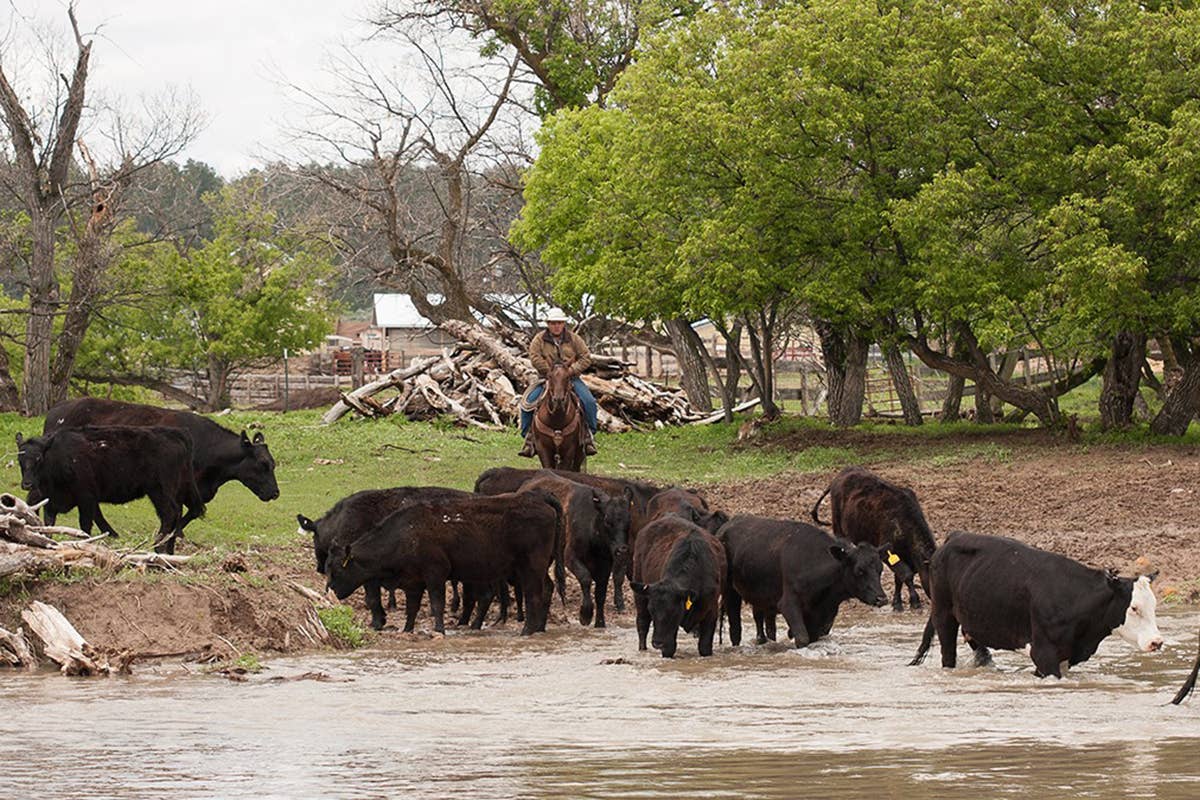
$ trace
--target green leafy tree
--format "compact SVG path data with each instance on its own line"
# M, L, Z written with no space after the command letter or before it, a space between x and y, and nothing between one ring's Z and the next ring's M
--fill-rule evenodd
M285 349L296 352L315 345L331 328L332 307L326 298L326 286L332 274L331 252L325 242L303 231L279 228L274 214L257 200L255 181L230 185L206 198L214 217L215 238L184 253L168 245L149 246L120 264L128 294L139 302L107 313L88 339L84 378L150 386L208 411L228 406L231 383L240 371L280 360ZM169 388L172 377L188 372L202 379L203 392Z

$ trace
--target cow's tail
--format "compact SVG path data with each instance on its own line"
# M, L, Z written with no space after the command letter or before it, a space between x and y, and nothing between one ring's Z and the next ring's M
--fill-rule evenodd
M916 654L908 666L916 666L921 664L924 660L931 646L934 633L934 628L933 615L931 613L925 627L920 645Z
M556 516L554 544L554 578L557 591L562 605L566 608L565 588L566 584L565 555L565 527L564 523L565 515L561 503L553 495L545 494L545 500L555 510Z
M718 645L724 646L723 635L725 624L726 608L724 598L724 593L723 593L719 600L718 615L719 615L718 624Z
M814 522L819 525L831 526L833 522L826 522L819 519L818 510L825 497L830 493L830 488L826 488L826 489L817 500L812 509L811 516Z
M185 489L186 497L185 504L188 508L188 516L191 518L200 518L204 516L206 512L206 506L201 493L198 488L194 473L192 473Z
M1195 687L1200 669L1200 652L1198 652L1197 658L1192 668L1190 675L1171 702L1173 704L1178 705L1191 694Z

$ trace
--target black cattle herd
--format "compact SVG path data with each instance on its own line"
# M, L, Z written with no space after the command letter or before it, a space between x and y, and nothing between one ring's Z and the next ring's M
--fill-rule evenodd
M878 607L887 603L880 576L885 562L895 573L894 609L902 608L904 586L912 608L922 604L915 577L930 600L931 610L914 664L922 660L937 635L944 667L955 667L960 632L980 665L990 663L990 649L1029 648L1037 676L1055 675L1089 658L1112 632L1144 651L1161 648L1150 576L1121 577L1001 536L951 532L938 547L914 492L855 466L837 474L812 510L813 523L830 525L832 532L803 522L747 515L732 516L710 508L702 493L635 480L552 470L499 467L480 474L473 491L408 486L357 492L341 500L317 520L298 515L301 531L312 536L317 571L341 600L363 587L375 630L386 623L382 590L405 592L405 631L412 631L423 598L427 596L435 631L444 632L448 583L458 624L481 628L495 600L502 620L507 620L511 585L522 635L545 631L555 590L565 605L566 571L573 573L581 589L580 623L603 628L609 586L617 609L624 610L623 582L628 577L635 599L639 650L650 644L665 657L675 656L679 630L697 636L700 656L711 655L719 622L728 619L731 645L741 644L742 603L751 606L758 644L775 640L781 613L790 639L800 648L829 634L841 603L853 598ZM171 553L188 522L202 515L222 484L236 479L266 502L279 496L272 457L260 432L252 438L189 412L84 397L55 406L47 415L42 436L17 439L22 481L32 505L44 500L46 521L78 506L81 528L117 536L98 506L149 497L160 520L155 549ZM1180 702L1195 682L1200 659L1177 698ZM828 495L831 520L822 524L818 511Z

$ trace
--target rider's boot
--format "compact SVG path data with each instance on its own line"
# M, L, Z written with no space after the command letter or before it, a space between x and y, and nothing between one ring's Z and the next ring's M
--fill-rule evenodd
M593 456L597 454L597 450L594 441L592 432L584 425L584 452L586 456Z
M533 457L535 454L534 435L532 426L527 434L522 448L519 452L518 455L522 457Z

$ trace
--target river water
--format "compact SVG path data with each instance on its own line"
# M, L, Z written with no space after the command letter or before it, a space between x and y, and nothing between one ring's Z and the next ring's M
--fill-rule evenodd
M997 652L995 668L942 670L935 648L924 666L909 669L925 617L857 606L843 610L829 639L800 652L778 645L718 648L713 658L696 657L695 640L680 638L680 658L665 661L653 651L638 653L632 627L596 631L572 626L523 640L512 629L450 634L443 640L398 641L394 633L376 650L274 661L243 684L175 666L145 667L128 679L67 679L53 673L0 675L0 788L7 797L76 798L504 798L706 798L999 797L1200 798L1200 696L1177 708L1168 704L1196 655L1196 612L1162 613L1159 622L1168 646L1161 654L1138 654L1114 638L1062 680L1036 680L1026 654ZM331 681L273 679L322 672ZM964 645L959 663L971 663Z

